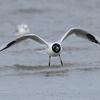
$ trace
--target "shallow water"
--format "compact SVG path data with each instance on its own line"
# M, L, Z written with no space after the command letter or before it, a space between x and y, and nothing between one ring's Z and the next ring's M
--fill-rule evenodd
M59 57L55 57L51 59L51 67L48 67L48 59L49 59L48 55L41 54L36 52L36 50L40 50L45 48L30 40L29 40L24 43L19 44L12 47L0 53L0 100L67 100L65 99L72 100L99 100L100 96L100 61L99 56L100 50L100 46L77 37L73 35L64 41L63 46L63 52L61 56L64 63L64 67L60 65ZM38 35L47 41L55 41L60 39L64 34L68 30L73 27L80 27L100 37L100 9L100 5L99 7L100 1L98 0L90 0L86 1L74 0L35 0L16 0L18 1L10 0L8 1L0 0L0 8L1 12L0 17L0 46L7 42L17 37L15 35L16 26L25 23L29 26L31 33Z

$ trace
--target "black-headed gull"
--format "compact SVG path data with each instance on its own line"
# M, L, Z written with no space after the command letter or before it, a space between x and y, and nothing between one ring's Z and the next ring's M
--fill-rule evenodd
M30 31L27 24L22 24L18 26L16 31L17 31L15 35L18 37L22 35L25 35L30 33Z
M86 39L92 42L96 43L100 45L100 38L82 29L78 28L72 28L67 32L66 32L62 38L58 41L53 43L49 43L45 41L45 40L34 34L23 35L15 39L8 43L7 43L0 47L0 51L4 51L3 50L8 48L13 45L22 41L29 38L30 39L31 39L37 42L42 45L46 45L46 47L45 51L49 56L49 65L50 67L51 57L52 55L54 57L59 56L61 64L63 65L63 63L61 59L60 55L62 51L62 45L61 45L64 40L69 36L73 34L74 34L79 37Z

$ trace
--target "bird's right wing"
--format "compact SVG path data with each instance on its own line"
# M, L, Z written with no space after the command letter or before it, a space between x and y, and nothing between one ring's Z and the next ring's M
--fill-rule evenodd
M0 47L0 51L4 51L3 50L8 48L11 47L11 46L16 44L22 41L27 39L31 39L37 42L42 45L48 45L48 43L44 40L38 36L34 34L30 34L28 35L23 35L17 38L12 41L7 43Z

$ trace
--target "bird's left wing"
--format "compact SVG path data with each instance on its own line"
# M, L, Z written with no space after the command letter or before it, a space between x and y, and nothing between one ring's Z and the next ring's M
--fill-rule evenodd
M12 41L7 43L0 47L0 51L4 51L3 50L8 48L11 47L11 46L16 44L22 41L27 39L31 39L37 42L42 45L48 45L47 42L38 36L34 34L31 34L27 35L23 35L17 38Z
M79 37L86 39L92 42L94 42L98 44L100 44L100 38L82 29L78 28L71 28L68 32L67 31L61 39L60 42L62 42L69 36L73 34L74 34Z

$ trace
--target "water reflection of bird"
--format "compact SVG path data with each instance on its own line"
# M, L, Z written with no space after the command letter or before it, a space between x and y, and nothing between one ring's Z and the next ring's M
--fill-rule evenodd
M82 29L78 28L72 28L67 32L66 32L62 38L60 40L53 43L49 43L44 40L38 36L34 34L30 34L21 36L16 39L15 39L12 41L8 43L7 43L0 47L0 51L1 51L8 48L13 45L29 38L30 39L31 39L41 44L42 45L46 45L46 47L45 51L49 56L49 65L50 67L51 56L55 57L58 56L59 56L61 64L63 65L63 63L61 59L60 55L62 51L62 45L61 45L64 40L69 36L73 34L74 34L79 37L86 39L92 42L96 43L100 45L100 38L99 38L96 36Z
M29 34L30 32L30 31L27 24L22 24L18 26L16 32L15 36L16 35L18 37L22 35Z

